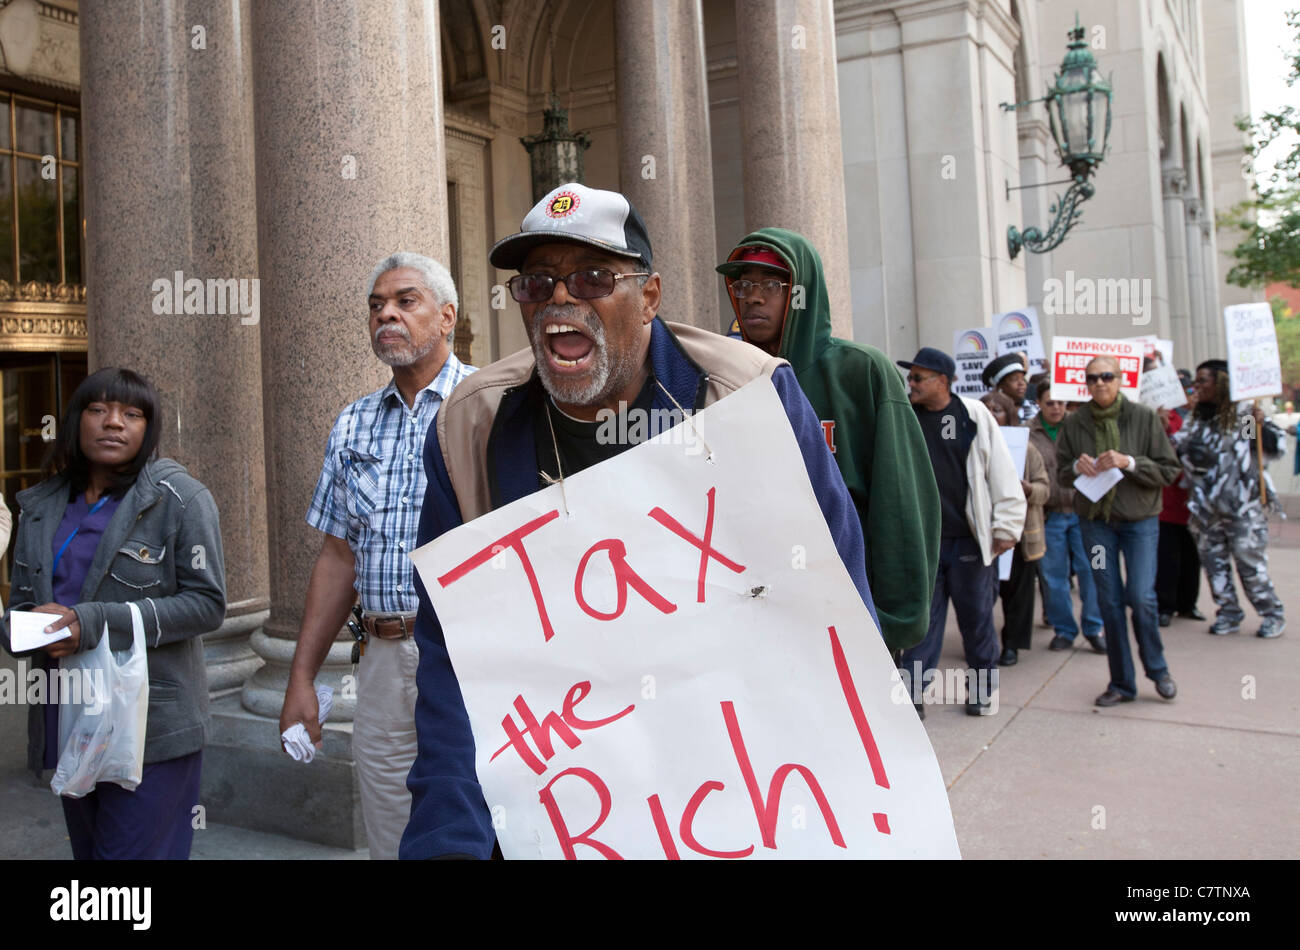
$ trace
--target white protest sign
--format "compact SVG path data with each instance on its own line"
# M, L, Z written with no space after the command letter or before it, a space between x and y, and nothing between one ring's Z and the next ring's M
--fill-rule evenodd
M1000 426L999 430L1010 453L1016 470L1020 477L1027 480L1026 471L1026 461L1030 428L1022 426ZM1003 553L998 557L999 581L1005 581L1010 579L1014 548Z
M957 377L951 388L953 394L971 396L977 398L987 392L988 388L981 379L981 375L986 365L994 356L993 335L988 327L977 327L959 331L954 334L954 357L957 367Z
M1140 389L1140 402L1153 408L1178 409L1187 403L1187 396L1176 370L1172 365L1162 364L1142 374Z
M1280 357L1271 307L1267 302L1236 305L1225 308L1230 387L1230 399L1236 401L1282 394Z
M698 858L959 857L944 781L912 701L833 544L779 397L768 379L758 379L688 420L706 440L710 455L684 453L678 428L447 533L411 555L439 616L475 736L477 774L506 858Z
M1173 340L1162 338L1158 338L1156 342L1156 357L1158 362L1171 367L1175 367L1173 356Z
M1031 306L1019 310L993 316L992 324L996 329L996 348L998 357L1010 353L1025 353L1029 362L1028 377L1047 371L1048 366L1036 308Z
M1104 355L1116 357L1122 372L1121 390L1128 398L1139 399L1144 344L1130 340L1122 340L1061 336L1055 336L1052 343L1051 380L1050 399L1079 402L1091 400L1091 394L1087 391L1085 367L1095 356Z

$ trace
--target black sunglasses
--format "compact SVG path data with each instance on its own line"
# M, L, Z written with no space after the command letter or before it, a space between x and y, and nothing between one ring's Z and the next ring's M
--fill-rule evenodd
M542 302L551 299L557 281L563 281L569 294L576 299L593 299L609 296L615 289L617 281L625 278L651 276L647 273L633 273L617 274L605 268L586 268L561 277L547 274L520 274L507 281L512 297L518 302Z
M1085 374L1085 383L1090 386L1100 381L1109 383L1117 379L1117 374L1110 372L1106 372L1098 374Z

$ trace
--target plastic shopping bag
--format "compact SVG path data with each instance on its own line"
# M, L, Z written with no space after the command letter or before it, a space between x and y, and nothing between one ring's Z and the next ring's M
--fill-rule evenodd
M107 623L95 649L60 659L59 686L59 760L50 787L61 796L80 798L93 791L97 782L112 782L132 791L139 785L142 776L149 693L146 649L142 617L136 603L128 603L132 615L133 641L130 651L111 651Z

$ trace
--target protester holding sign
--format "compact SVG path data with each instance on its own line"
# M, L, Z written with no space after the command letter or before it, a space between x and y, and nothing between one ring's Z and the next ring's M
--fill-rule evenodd
M1050 484L1042 456L1034 445L1026 444L1025 463L1020 482L1028 506L1022 536L1013 552L1009 577L999 583L1004 620L1001 636L1003 648L998 665L1009 666L1018 662L1018 650L1031 648L1034 599L1033 593L1038 562L1045 553L1043 521L1043 505L1048 500ZM1000 428L1018 427L1017 415L1012 399L1000 391L985 394L981 401L989 410Z
M1178 477L1178 461L1155 411L1122 395L1120 362L1113 356L1096 356L1085 366L1085 383L1093 397L1064 422L1057 443L1058 474L1063 484L1076 488L1075 507L1080 516L1084 545L1092 553L1091 564L1105 627L1111 682L1094 704L1105 707L1135 700L1137 689L1129 642L1126 606L1130 609L1145 674L1154 681L1160 697L1173 700L1177 689L1165 662L1159 631L1155 587L1161 489ZM1124 576L1120 571L1121 553L1124 561Z
M446 401L428 435L423 454L428 481L418 530L421 546L463 524L572 476L678 424L689 429L688 415L716 402L755 379L768 378L779 396L833 542L860 598L874 616L860 522L817 417L786 362L738 340L657 318L662 292L660 275L654 272L651 243L640 215L624 195L569 182L551 191L526 215L520 232L496 243L488 258L495 267L520 271L508 284L519 307L532 347L480 370ZM490 857L495 841L493 822L476 775L475 745L467 712L439 622L423 582L417 581L420 606L415 632L419 648L417 724L418 754L408 780L414 803L401 848L402 858ZM751 487L756 496L764 492L763 472L755 470ZM563 714L573 720L571 693ZM511 542L523 549L522 535Z
M1265 420L1258 406L1243 412L1231 398L1228 364L1221 360L1208 360L1196 368L1197 401L1191 422L1175 435L1175 445L1191 484L1188 500L1189 524L1218 609L1210 634L1224 635L1238 632L1245 616L1236 599L1230 559L1235 559L1244 592L1263 620L1257 636L1269 639L1280 635L1285 627L1284 608L1267 573L1267 511L1261 502L1260 479L1262 473L1270 507L1277 504L1276 493L1266 472L1261 473L1256 436L1262 437L1264 458L1271 460L1282 456L1284 440L1281 430Z
M876 348L831 336L831 315L821 259L812 243L798 233L780 228L762 228L747 235L716 270L724 275L735 314L734 334L774 355L789 360L801 387L818 415L828 444L853 499L866 541L867 575L880 617L883 637L892 652L914 645L924 637L928 626L931 581L936 572L939 542L939 501L924 441L900 378L886 355Z

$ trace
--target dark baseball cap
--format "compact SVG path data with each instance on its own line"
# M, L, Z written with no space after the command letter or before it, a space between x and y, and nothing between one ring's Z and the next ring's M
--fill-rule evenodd
M896 361L897 365L907 369L917 367L930 370L944 375L950 379L955 378L956 372L956 365L953 358L939 349L930 347L921 347L912 361Z
M489 252L490 263L497 268L518 270L531 250L540 245L557 242L586 244L615 255L638 260L646 271L653 271L651 243L643 219L625 196L620 193L589 188L583 184L570 182L560 185L535 204L523 220L520 232L498 241Z
M785 261L775 251L763 246L743 246L735 249L729 260L715 267L716 272L730 278L737 278L745 270L751 267L758 267L785 274L789 274L789 268Z

